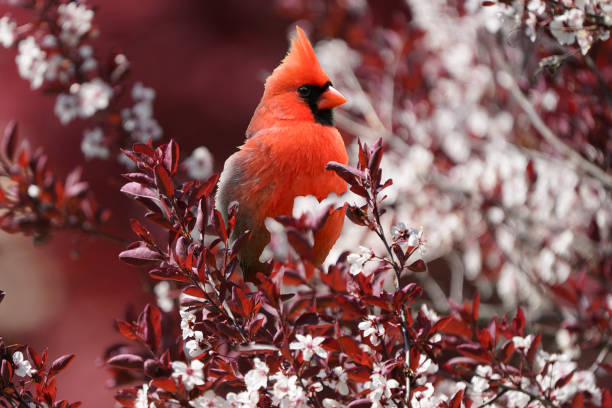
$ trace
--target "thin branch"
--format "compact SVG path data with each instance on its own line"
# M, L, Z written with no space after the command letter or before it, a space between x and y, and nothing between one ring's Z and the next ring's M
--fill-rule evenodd
M607 101L609 106L612 107L612 92L608 86L602 75L600 71L593 60L589 55L583 55L584 61L588 68L593 72L596 77L601 88L606 96Z
M88 229L83 226L80 230L83 232L92 236L103 238L108 240L122 245L126 245L130 243L130 241L125 239L122 237L109 233L100 230L92 229Z
M486 402L485 402L477 407L475 408L483 408L489 405L494 403L497 400L502 397L505 393L509 391L510 390L504 389L494 397L488 401Z

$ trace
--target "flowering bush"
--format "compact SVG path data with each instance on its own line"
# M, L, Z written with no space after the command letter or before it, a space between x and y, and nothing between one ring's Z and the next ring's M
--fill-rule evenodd
M85 133L82 149L85 156L107 158L132 142L122 192L147 208L144 216L155 229L134 218L129 222L138 239L118 255L124 262L144 268L155 283L156 304L148 304L139 315L115 322L125 342L108 348L104 354L119 405L127 407L396 407L611 407L612 265L610 254L611 207L610 142L612 135L610 1L502 1L442 0L401 2L388 20L380 16L382 6L362 0L323 1L276 1L279 13L310 21L322 65L350 100L347 108L336 113L336 123L350 141L351 165L327 164L351 187L349 196L318 201L312 197L296 197L292 215L265 221L272 238L262 254L268 268L252 282L244 282L236 257L250 233L231 239L239 206L231 204L226 221L215 204L216 183L210 152L202 146L181 163L176 141L153 146L162 133L152 116L153 91L136 83L132 88L133 107L119 108L126 86L127 58L118 53L109 67L101 67L90 44L97 34L92 10L83 2L16 2L35 12L36 21L19 27L9 16L0 19L0 43L20 49L16 61L20 75L35 88L45 87L57 95L56 114L63 123L79 117L97 124ZM25 146L15 149L15 126L9 126L2 142L1 192L3 230L44 236L56 229L74 229L98 234L104 217L76 171L62 184L47 167L43 154L31 154ZM46 372L43 359L19 346L2 347L2 403L53 406L55 364ZM313 265L313 236L336 211L345 211L350 222L323 267ZM41 384L34 394L21 390L32 383Z

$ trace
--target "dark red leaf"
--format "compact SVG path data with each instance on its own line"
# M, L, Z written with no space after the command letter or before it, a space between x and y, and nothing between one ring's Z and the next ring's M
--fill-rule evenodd
M180 282L184 283L189 282L189 278L185 275L184 275L180 269L173 267L160 267L150 270L148 273L152 278L160 280L164 280Z
M51 368L48 375L50 377L64 370L71 363L75 356L74 354L68 354L62 356L58 358L51 364Z
M408 267L411 271L416 272L422 272L426 271L426 265L425 263L421 258L410 265Z
M555 382L554 387L556 389L560 388L566 385L572 378L574 374L574 372L570 372L570 373L560 378Z
M473 322L477 322L478 320L480 301L480 296L479 292L476 292L472 305L472 318Z
M156 184L160 192L164 195L169 198L173 198L175 193L174 184L168 173L162 165L158 165L154 167L155 177Z
M366 176L363 172L353 167L333 161L328 162L325 167L327 170L333 171L351 185L357 184L359 180L363 179Z
M133 243L129 245L127 249L123 251L119 254L119 258L123 261L132 265L145 265L151 263L155 263L160 261L164 259L162 255L158 251L153 250L142 241L138 241Z
M370 171L370 174L375 175L378 171L382 157L382 137L379 137L373 144L370 149L370 156L368 164L368 167Z
M612 396L611 391L607 389L603 389L602 394L602 408L612 408Z
M106 363L112 366L121 368L132 369L143 369L143 358L140 356L132 354L120 354L115 356L114 356L107 360Z
M501 349L500 354L500 358L502 362L507 363L510 359L515 350L514 344L512 340L510 339L505 342Z
M460 408L462 404L463 394L464 396L464 390L459 390L454 396L451 401L450 404L450 408Z
M348 404L348 408L366 408L371 407L372 403L372 401L371 400L366 398L367 399L359 399L355 400Z
M140 336L136 333L136 330L134 326L130 323L121 320L117 320L116 323L119 331L126 339L140 341L142 340Z
M146 228L137 220L133 218L130 218L130 225L133 231L142 239L147 243L151 245L154 245L153 237L147 228Z
M366 295L361 297L361 300L366 303L371 305L380 307L380 308L388 311L392 311L393 309L391 302L376 296L370 295Z
M190 286L186 288L183 291L184 294L198 298L206 298L206 295L202 289L198 287L194 286Z
M179 147L177 143L174 139L171 139L169 143L166 146L163 155L163 163L166 169L171 176L175 175L178 169L179 157Z
M8 160L12 159L14 154L17 136L17 123L11 120L4 130L2 138L0 142L0 151L4 157Z
M578 392L573 398L571 408L583 408L584 406L584 396L582 392Z
M216 185L218 181L220 174L214 174L208 178L203 184L199 186L196 193L194 197L195 200L198 200L204 197L208 198Z
M513 319L512 326L515 335L520 336L524 336L525 318L523 311L519 306L515 318Z
M528 351L527 356L529 363L533 365L535 360L536 353L541 343L542 337L541 333L538 333L532 342L530 346Z
M0 375L4 384L9 384L11 381L13 374L13 370L12 366L7 360L3 359L0 368Z
M152 380L151 385L153 385L166 391L172 393L176 392L177 388L176 383L170 378L157 378Z
M130 195L134 197L144 197L155 200L158 200L157 194L152 190L144 186L137 182L129 182L121 187L120 191L126 194Z
M43 366L43 362L40 356L32 347L28 346L27 347L27 353L30 359L34 364L34 366L37 370L41 370Z
M133 172L135 173L128 173L122 174L122 176L130 181L139 183L151 188L155 188L155 183L154 179L145 174L137 172Z
M155 159L156 155L155 152L152 147L147 144L141 143L134 143L132 149L135 153L145 154L144 155L149 157L153 159Z
M430 333L433 334L439 331L443 331L444 328L453 320L453 316L446 316L448 317L441 318L434 324L430 330Z
M144 313L146 324L144 334L145 339L147 343L152 350L157 351L159 348L161 340L161 313L160 309L156 306L149 304L145 308Z
M479 345L471 344L461 344L456 348L459 353L465 356L472 358L476 361L485 363L490 364L492 360L486 351L482 349Z

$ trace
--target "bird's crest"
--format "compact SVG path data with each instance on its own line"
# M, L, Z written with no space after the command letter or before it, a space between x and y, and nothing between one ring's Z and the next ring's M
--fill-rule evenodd
M296 28L297 34L291 39L291 46L287 54L278 67L273 72L266 82L266 88L271 87L296 87L305 84L309 84L322 86L329 81L329 78L320 65L313 48L304 31L298 25Z

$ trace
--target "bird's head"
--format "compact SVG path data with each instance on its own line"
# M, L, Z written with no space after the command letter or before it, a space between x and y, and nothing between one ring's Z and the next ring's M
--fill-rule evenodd
M331 126L333 122L332 108L347 102L344 96L333 87L331 81L320 65L312 46L303 30L298 25L296 35L292 38L290 48L288 53L281 63L266 80L264 98L271 105L282 111L281 115L293 119L313 118L318 123Z

